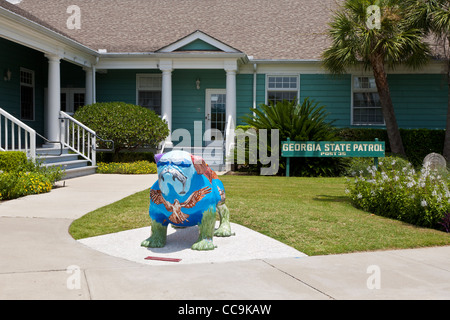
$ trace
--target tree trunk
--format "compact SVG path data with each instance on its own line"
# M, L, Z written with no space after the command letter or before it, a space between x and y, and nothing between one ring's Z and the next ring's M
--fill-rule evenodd
M446 127L444 144L443 153L444 158L449 162L450 160L450 59L448 59L447 64L447 74L448 94L448 102L447 100L448 105L447 110ZM449 42L450 44L450 40L449 38Z
M449 162L450 160L450 81L449 77L447 77L448 81L448 99L447 114L446 127L444 144L443 153L444 158Z
M377 86L378 91L382 108L383 115L385 120L387 133L389 140L392 153L401 155L406 156L404 149L402 140L398 126L391 97L388 83L387 79L387 75L384 68L384 64L383 57L380 55L371 58L371 65L373 69L375 81Z

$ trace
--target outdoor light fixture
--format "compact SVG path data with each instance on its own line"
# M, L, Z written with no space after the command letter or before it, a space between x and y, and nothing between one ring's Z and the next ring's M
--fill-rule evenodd
M196 83L196 89L199 90L200 88L200 80L201 79L197 78Z
M10 69L7 69L5 72L4 77L4 81L10 81L12 76L12 73Z

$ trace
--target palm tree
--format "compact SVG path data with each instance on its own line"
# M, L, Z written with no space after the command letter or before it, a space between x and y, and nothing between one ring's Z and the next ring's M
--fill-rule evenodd
M426 64L429 60L429 45L422 41L424 33L422 29L410 27L405 18L406 8L402 0L346 0L335 14L330 24L329 35L332 41L331 47L325 50L322 55L324 67L333 73L338 74L345 73L347 68L363 65L367 69L372 69L380 100L392 153L405 155L404 149L394 110L387 79L386 67L393 68L401 64L414 68L418 68ZM379 17L375 16L371 9L375 5L379 10Z
M437 58L444 59L447 65L446 71L446 75L448 87L448 100L446 129L443 154L447 161L450 161L450 4L449 0L406 0L409 7L409 18L414 25L423 29L427 34L434 35L436 39L437 49Z

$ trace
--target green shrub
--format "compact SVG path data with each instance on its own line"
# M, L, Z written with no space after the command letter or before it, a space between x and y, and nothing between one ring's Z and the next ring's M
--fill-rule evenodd
M369 212L379 215L399 220L422 227L439 228L445 216L450 210L450 193L448 187L448 174L432 170L428 166L424 166L420 171L416 171L410 163L405 164L402 160L392 157L387 157L380 161L378 170L373 166L369 166L362 172L356 172L357 178L349 179L346 191L355 206Z
M25 153L13 151L15 152L0 152L0 164L1 168L0 173L0 200L9 200L28 195L49 192L52 188L55 182L61 179L63 175L63 171L57 167L46 167L27 159Z
M404 146L407 158L416 168L421 166L424 158L430 153L434 152L442 154L444 142L445 130L419 129L400 129L400 132ZM350 141L373 141L377 138L381 141L385 141L387 155L391 152L387 131L384 129L349 128L344 129L340 129L338 133L339 140Z
M97 161L100 162L107 162L105 163L114 162L125 162L144 161L154 162L154 154L151 152L134 152L122 151L117 155L117 159L116 160L112 159L114 158L114 154L106 152L101 152L97 153Z
M9 172L10 171L15 171L19 169L27 164L27 158L25 153L20 151L0 151L0 170Z
M144 161L135 161L137 162L123 163L114 163L116 162L109 163L105 163L101 162L97 163L98 166L97 171L98 173L109 174L155 174L157 171L157 167L154 162Z
M28 195L49 192L52 188L52 182L49 177L45 175L38 172L4 172L0 174L0 200L9 200Z
M101 138L114 141L114 161L117 161L119 152L124 149L131 150L144 146L155 147L168 136L169 132L167 123L161 119L156 113L146 108L139 106L122 102L109 102L105 103L97 103L85 106L77 110L74 115L75 118L96 132Z

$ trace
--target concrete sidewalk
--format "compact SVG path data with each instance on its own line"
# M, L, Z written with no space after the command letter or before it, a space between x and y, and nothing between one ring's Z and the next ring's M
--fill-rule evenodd
M153 175L94 175L67 180L65 186L49 193L0 203L0 299L219 299L402 299L450 299L450 246L419 249L384 251L338 255L306 257L293 252L291 256L278 258L268 255L233 261L204 262L179 264L147 264L134 261L126 257L115 256L101 252L71 238L67 230L73 220L95 209L150 187L157 178ZM117 241L125 241L129 235L141 237L138 230L131 230L128 236ZM243 232L259 238L259 234L244 230Z

